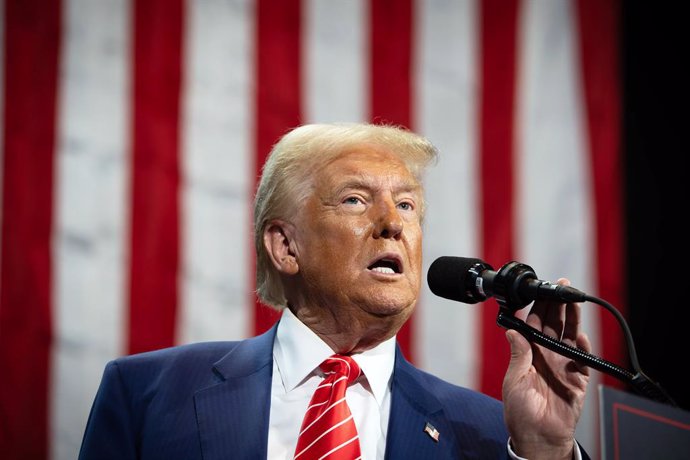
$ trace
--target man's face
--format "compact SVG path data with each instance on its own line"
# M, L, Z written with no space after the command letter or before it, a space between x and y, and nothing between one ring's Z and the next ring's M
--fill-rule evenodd
M364 145L344 152L313 174L312 192L302 205L294 222L296 253L299 270L296 289L305 302L325 309L338 316L345 315L353 320L371 321L381 317L398 316L400 325L411 315L420 290L422 253L421 211L423 198L421 187L400 159L383 147Z

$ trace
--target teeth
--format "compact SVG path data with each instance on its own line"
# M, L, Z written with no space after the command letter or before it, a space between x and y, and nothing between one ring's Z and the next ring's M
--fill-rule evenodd
M390 274L394 274L395 272L392 268L388 267L376 267L371 270L373 271L381 273Z

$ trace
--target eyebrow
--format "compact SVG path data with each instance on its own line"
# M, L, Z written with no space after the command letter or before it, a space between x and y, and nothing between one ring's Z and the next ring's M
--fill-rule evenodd
M349 178L334 190L334 195L339 195L344 191L350 189L362 189L373 190L378 188L371 179L364 174L360 174ZM421 190L422 186L416 181L404 180L399 183L394 185L394 193L416 192Z

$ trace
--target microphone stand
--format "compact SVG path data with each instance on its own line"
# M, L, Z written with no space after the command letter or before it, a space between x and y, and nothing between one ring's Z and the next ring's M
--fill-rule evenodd
M631 362L635 371L628 370L592 354L566 344L552 337L545 335L512 314L524 304L515 308L508 299L498 299L500 307L496 323L503 328L516 330L529 341L537 344L580 363L612 376L628 384L641 394L653 400L677 407L676 403L660 385L649 378L640 370L636 355L632 336L626 323L622 316L614 307L601 299L587 295L586 300L591 301L605 307L614 314L624 330Z

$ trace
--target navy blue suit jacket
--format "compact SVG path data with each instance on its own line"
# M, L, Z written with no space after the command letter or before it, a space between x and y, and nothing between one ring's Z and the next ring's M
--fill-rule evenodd
M266 459L273 362L272 351L276 327L263 335L238 342L215 342L187 345L120 358L108 363L88 420L80 453L80 460L135 459L205 459ZM508 459L506 444L508 436L504 423L502 403L483 394L445 382L412 366L397 349L392 383L391 410L386 445L386 459ZM428 421L440 434L437 443L424 430Z

